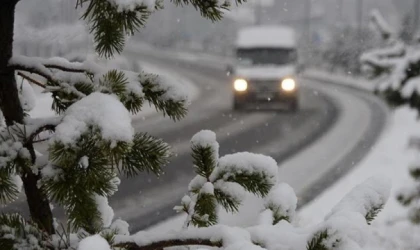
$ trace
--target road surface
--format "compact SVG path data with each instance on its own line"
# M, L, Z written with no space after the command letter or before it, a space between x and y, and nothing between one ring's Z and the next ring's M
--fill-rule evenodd
M191 104L187 118L175 123L159 114L132 121L137 132L148 132L153 135L162 138L172 146L176 154L169 165L165 167L165 174L157 178L150 174L143 174L135 178L127 179L123 178L119 190L109 201L117 216L129 222L131 231L138 231L174 215L172 208L177 205L187 189L188 184L194 175L189 147L189 140L197 132L203 129L210 129L216 132L220 146L220 155L243 151L263 153L276 159L280 165L281 177L295 188L304 202L311 199L354 165L374 142L385 124L386 111L377 99L360 91L308 79L302 79L301 109L298 113L279 112L267 110L233 112L231 108L232 104L231 91L227 76L219 67L213 67L161 56L157 53L142 52L127 54L130 60L146 61L165 70L174 72L187 78L196 84L200 91L200 96ZM6 210L26 211L26 205L20 201L9 206ZM294 157L305 152L310 151L299 160ZM311 148L319 149L315 154ZM325 135L334 133L332 138ZM307 164L309 160L317 164Z

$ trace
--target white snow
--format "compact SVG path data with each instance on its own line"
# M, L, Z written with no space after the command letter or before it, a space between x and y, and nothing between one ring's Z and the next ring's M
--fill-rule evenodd
M59 141L65 144L70 144L79 138L82 134L88 130L89 126L98 126L102 135L103 139L113 142L121 141L130 142L134 135L134 130L131 124L131 118L129 113L127 110L119 100L113 96L100 93L93 93L70 106L66 111L62 123L57 126L56 129L55 135L52 139L55 141Z
M393 30L383 16L378 9L374 9L371 13L371 18L382 32L389 34L393 34L394 32Z
M80 167L85 169L89 167L89 157L85 156L84 156L82 157L81 157L79 161L79 165Z
M90 236L87 237L81 240L78 246L77 250L111 250L111 248L108 243L104 238L97 234L96 235Z
M292 48L296 47L296 42L295 33L293 29L287 27L275 26L255 26L241 29L238 33L236 41L236 46L240 48Z
M15 174L11 176L12 179L16 189L20 194L21 190L22 192L23 182L20 176Z
M44 66L45 60L41 58L34 57L30 57L18 55L12 57L9 61L9 65L19 65L28 69L36 69L36 70L44 75L52 78L52 74L50 70Z
M129 235L129 225L126 221L119 219L117 219L111 224L110 229L116 231L117 234L120 235Z
M97 205L97 208L101 216L102 223L103 227L108 227L111 225L113 217L114 217L114 213L113 209L109 206L108 201L108 200L106 197L98 195L94 195L94 199Z
M195 191L200 190L207 181L208 180L204 177L200 175L196 175L190 182L188 186L188 190L191 191Z
M29 81L25 80L19 76L17 78L17 85L19 93L19 97L22 108L26 111L31 111L36 105L36 96L32 87L28 82Z
M182 82L180 82L170 76L164 74L160 75L148 74L142 74L140 80L142 82L146 82L148 81L153 83L154 85L151 90L158 91L165 91L165 93L159 98L165 101L171 100L175 102L182 102L186 104L186 105L190 104L191 100L188 89L185 89Z
M281 183L273 187L269 194L265 199L265 207L274 209L273 213L276 213L281 216L287 216L291 222L294 218L298 200L294 191L292 187L286 183Z
M420 228L412 224L408 221L407 208L403 207L396 199L402 188L413 181L409 176L409 166L418 155L418 151L406 147L409 141L412 136L420 136L419 128L420 124L416 119L416 113L405 106L394 111L390 126L368 156L348 174L310 203L301 209L298 215L299 224L304 225L313 225L319 223L329 212L341 198L362 180L370 176L384 176L384 179L378 179L379 192L372 190L367 192L367 196L361 196L360 199L364 199L371 194L375 195L384 196L388 191L387 186L392 183L391 195L383 210L372 223L371 227L371 236L366 244L364 249L375 250L416 249L419 245L417 236L420 232ZM365 211L364 206L352 207L346 207L345 202L337 205L343 209L352 210ZM392 180L386 183L386 180Z
M245 199L246 195L246 191L245 190L242 186L235 182L229 182L221 180L219 180L214 183L214 188L218 190L219 190L232 199L232 200L240 203L241 202Z
M191 140L191 142L192 146L199 147L209 147L212 149L213 153L214 162L217 162L219 157L219 145L216 139L216 135L213 131L207 130L202 130L194 135Z
M414 93L419 94L420 94L420 77L414 77L407 81L406 83L401 90L401 95L406 98L410 98Z
M202 187L200 191L201 194L209 194L214 195L214 187L212 183L210 182L206 182Z
M19 151L23 150L23 146L21 142L19 142L17 138L6 130L2 130L4 131L0 131L0 134L4 139L0 141L0 168L6 167L8 163L12 162L13 161L19 156Z
M327 219L337 213L345 211L354 212L359 213L364 216L373 208L379 208L383 206L387 201L390 193L391 187L391 180L385 176L379 175L381 176L375 176L370 178L357 186L349 193L331 210L330 214L327 215Z
M219 164L215 169L209 179L213 182L221 178L226 181L231 176L240 173L257 174L264 178L266 183L270 183L272 185L276 184L277 180L277 171L278 167L276 161L272 158L268 156L246 152L242 152L223 156L219 160Z

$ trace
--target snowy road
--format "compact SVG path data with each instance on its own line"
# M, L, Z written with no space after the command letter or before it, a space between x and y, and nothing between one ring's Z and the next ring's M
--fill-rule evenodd
M220 69L220 65L213 67L185 62L174 59L163 59L141 54L142 59L183 76L196 83L200 90L201 95L190 107L189 115L180 122L174 123L158 117L149 118L136 124L136 129L161 137L171 144L178 155L166 169L166 174L158 179L146 174L135 179L123 180L120 190L111 200L117 215L129 221L133 231L142 229L163 219L174 215L173 209L185 192L189 181L194 176L189 149L189 138L201 129L210 129L216 131L221 148L221 155L241 151L249 151L267 154L275 158L280 164L288 160L288 164L280 168L286 181L290 180L305 202L332 183L331 177L336 178L341 174L336 171L337 167L348 169L364 155L365 149L370 147L382 129L386 115L382 105L374 98L360 91L303 79L302 110L296 114L265 111L231 112L231 91L227 78ZM307 149L306 159L293 162L294 156L305 148ZM319 151L310 151L311 147ZM322 137L323 141L317 139Z
M202 129L210 129L216 131L221 148L220 155L241 151L249 151L267 154L275 158L279 164L288 163L280 167L283 178L295 188L302 197L311 198L340 175L336 170L339 163L342 168L348 168L362 156L365 149L371 146L384 125L385 113L375 99L364 93L359 91L306 79L302 81L302 110L295 114L266 111L231 112L231 92L229 84L220 64L216 67L154 56L130 53L129 59L146 61L167 71L171 71L187 78L196 84L199 90L199 95L189 108L189 113L185 119L175 123L159 114L135 120L134 125L137 131L144 131L162 138L171 145L177 154L169 166L165 167L165 175L158 178L148 174L144 174L134 179L123 179L119 191L109 200L117 216L130 222L132 231L143 229L175 214L171 208L178 203L185 192L190 179L194 176L189 148L189 140L194 134ZM24 209L23 205L10 206L14 209ZM304 157L295 157L301 153Z

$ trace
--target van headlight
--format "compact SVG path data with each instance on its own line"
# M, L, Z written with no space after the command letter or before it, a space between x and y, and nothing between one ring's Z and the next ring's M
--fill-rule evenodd
M296 89L296 83L294 79L290 78L286 78L282 80L281 85L281 89L288 92L293 91Z
M234 82L234 89L239 92L242 92L247 90L248 86L248 84L246 80L244 79L236 79Z

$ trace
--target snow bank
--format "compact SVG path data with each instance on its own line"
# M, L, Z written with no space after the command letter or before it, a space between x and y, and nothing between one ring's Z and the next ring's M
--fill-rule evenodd
M117 98L109 95L95 92L75 103L68 108L63 119L62 123L57 126L53 140L61 142L65 144L70 144L77 140L81 135L89 129L89 126L98 126L101 132L103 139L111 141L119 141L130 142L133 138L134 134L134 130L131 125L131 118L129 112Z
M375 208L379 209L386 203L389 197L391 188L391 180L384 176L376 176L368 179L354 188L336 205L326 217L326 219L331 218L335 214L340 213L346 211L359 213L364 216L368 214L368 212Z
M379 178L379 188L384 183L382 193L385 194L388 192L385 186L392 182L391 197L370 227L371 235L364 249L375 250L415 249L419 246L418 241L418 236L420 233L420 228L407 221L407 209L399 204L396 198L403 186L412 181L409 175L408 167L416 158L419 152L406 148L411 136L420 136L419 128L420 124L416 119L418 114L406 107L402 107L395 110L392 116L389 127L382 137L374 147L369 155L360 162L352 171L315 199L300 210L297 219L301 225L311 225L319 223L330 211L334 207L337 200L341 199L344 193L349 192L352 188L358 184L359 180L364 179L368 176L384 176L384 179ZM352 209L358 209L364 211L364 207L360 206ZM346 209L344 202L340 206ZM359 198L363 199L368 196L362 196Z

